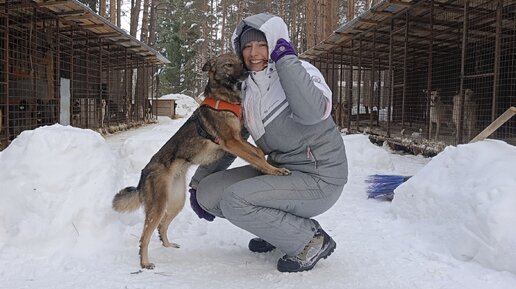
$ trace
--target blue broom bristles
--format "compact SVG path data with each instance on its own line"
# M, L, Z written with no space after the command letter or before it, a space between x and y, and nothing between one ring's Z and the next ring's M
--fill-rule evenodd
M394 190L400 185L406 181L410 178L410 176L392 175L371 175L364 181L369 184L367 191L368 198L381 199L385 199L392 200L394 196Z

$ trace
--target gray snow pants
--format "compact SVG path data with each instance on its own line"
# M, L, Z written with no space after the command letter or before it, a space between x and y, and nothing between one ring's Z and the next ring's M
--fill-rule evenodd
M295 256L301 252L317 230L315 221L309 219L326 211L337 201L343 189L343 185L336 185L327 183L311 175L295 171L289 176L277 176L265 175L250 166L244 166L214 173L202 179L197 188L197 200L201 207L215 216L225 218L235 225L267 241L290 256Z

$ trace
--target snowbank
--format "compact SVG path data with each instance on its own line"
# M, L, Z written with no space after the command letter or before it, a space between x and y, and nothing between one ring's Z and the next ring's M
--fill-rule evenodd
M397 215L421 226L436 227L426 237L444 244L453 256L462 260L474 260L487 267L499 270L505 270L516 274L516 148L501 141L490 140L456 147L450 146L434 158L411 179L396 189L392 209Z
M3 246L20 249L15 254L21 253L34 254L39 257L49 257L59 251L66 252L73 256L90 256L103 247L102 243L118 239L119 231L112 226L116 215L110 208L113 195L119 188L120 170L118 160L101 135L93 131L70 127L56 124L22 132L0 155L0 181L2 188L0 195L0 250Z
M172 99L176 100L176 114L180 116L185 116L189 115L199 106L197 102L190 96L182 94L169 94L161 97L159 98L162 99Z

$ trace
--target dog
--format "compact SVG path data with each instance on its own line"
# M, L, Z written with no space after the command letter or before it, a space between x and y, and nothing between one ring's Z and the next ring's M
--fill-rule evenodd
M473 99L474 92L470 89L464 89L464 105L462 105L462 98L460 94L455 95L453 98L453 122L455 126L456 131L458 132L461 119L460 118L460 110L462 106L464 111L463 120L463 126L466 138L465 140L468 141L474 136L477 118L477 105Z
M72 124L75 126L79 126L80 124L81 105L81 101L79 99L75 99L73 100L72 109Z
M445 124L449 127L452 127L452 112L453 108L452 105L443 103L441 99L440 92L437 90L431 90L430 93L430 101L429 134L429 138L433 137L432 136L432 132L433 124L437 125L435 133L434 139L435 141L440 133L440 128L441 124ZM423 92L427 92L426 90Z
M154 269L154 264L149 261L148 250L149 241L153 231L157 228L163 247L180 247L169 241L167 235L168 226L184 206L186 186L185 174L188 168L194 164L202 165L211 163L221 158L227 152L240 157L264 173L281 176L291 174L288 169L275 167L266 162L263 152L246 141L241 136L241 127L240 110L241 99L239 85L248 75L238 57L234 54L224 54L206 62L202 70L208 71L209 79L204 91L205 99L192 115L152 158L142 171L139 182L137 187L128 187L121 190L113 199L113 207L115 211L122 212L134 211L143 204L145 213L145 219L143 231L140 241L140 266L145 269Z

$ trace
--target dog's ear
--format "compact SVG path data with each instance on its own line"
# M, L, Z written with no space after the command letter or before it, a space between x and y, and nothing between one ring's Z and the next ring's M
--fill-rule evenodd
M211 67L211 60L208 60L204 65L202 68L202 71L209 71Z

